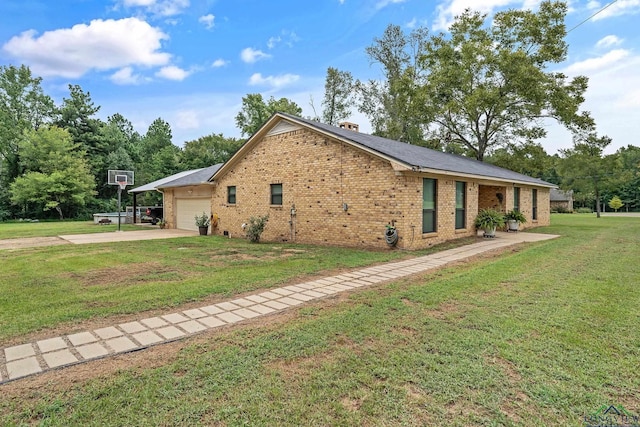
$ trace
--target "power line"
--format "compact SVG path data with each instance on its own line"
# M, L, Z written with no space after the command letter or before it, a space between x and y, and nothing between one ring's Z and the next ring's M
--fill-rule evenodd
M567 34L574 30L588 21L618 1L619 0L613 0L605 6L584 20L569 30L568 29Z

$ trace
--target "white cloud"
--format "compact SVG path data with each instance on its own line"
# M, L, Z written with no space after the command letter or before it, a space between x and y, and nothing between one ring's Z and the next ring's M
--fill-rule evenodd
M599 9L601 6L599 2L593 0L588 2L586 7L590 10Z
M267 41L267 46L269 49L273 49L276 45L278 43L282 40L280 36L276 36L278 37L273 37L269 38L268 43Z
M616 49L596 58L592 58L572 64L565 69L564 72L570 75L574 75L585 74L609 69L620 64L623 59L627 58L630 54L629 50L620 49Z
M156 74L156 76L159 77L170 80L182 81L192 73L173 65L172 65L161 68Z
M628 15L640 13L640 0L618 0L612 4L593 17L592 20L595 21L607 18L624 15Z
M174 126L178 129L196 129L200 127L200 121L198 117L198 112L193 110L188 110L184 111L178 111L176 114L175 124Z
M271 57L271 55L265 53L259 50L256 50L252 48L246 48L241 51L240 58L246 63L254 63L262 59L266 59Z
M216 59L212 64L211 66L214 68L218 68L223 67L229 64L229 61L225 60L220 58L221 59Z
M266 85L270 86L274 88L280 88L286 86L295 82L299 80L300 76L292 74L285 74L277 76L268 76L264 77L261 73L255 73L250 77L249 81L249 85L255 86L256 85Z
M380 0L376 3L375 7L376 11L384 8L391 4L397 4L405 2L405 0Z
M482 13L490 14L496 9L514 4L522 2L518 0L446 0L436 7L437 15L433 25L433 30L447 30L452 23L455 17L462 14L467 8Z
M609 35L599 40L596 44L596 48L607 48L613 46L619 45L621 44L623 40L614 35Z
M201 16L197 21L203 24L204 24L207 29L210 29L214 27L214 23L215 17L212 13L207 15Z
M114 83L120 85L136 85L142 83L144 79L140 74L134 74L132 67L124 67L116 72L110 76L110 80Z
M278 44L282 43L289 47L293 47L293 45L297 42L301 40L296 33L292 31L288 30L282 30L280 34L276 36L270 37L267 43L267 48L271 49L275 48Z
M165 17L177 15L183 12L190 4L190 0L118 0L116 5L120 4L127 8L142 8L146 11L155 15Z
M160 51L161 41L169 37L162 31L137 18L127 18L119 20L92 20L89 25L79 24L70 28L48 31L38 37L35 30L30 30L12 38L2 47L5 52L30 66L34 73L43 76L59 76L69 78L77 78L91 70L109 70L133 65L148 66L158 66L168 64L172 55Z

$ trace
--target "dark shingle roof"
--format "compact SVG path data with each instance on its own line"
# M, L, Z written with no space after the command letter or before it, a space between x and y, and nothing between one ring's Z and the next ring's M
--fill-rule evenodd
M277 113L283 117L309 126L364 147L412 167L430 169L454 173L468 174L521 182L550 187L555 187L555 185L535 178L470 158L443 152L419 146L409 144L333 126L283 113Z
M169 188L186 186L203 184L208 182L213 175L219 170L223 163L220 163L209 167L196 170L192 173L171 181L162 184L157 187L159 188Z

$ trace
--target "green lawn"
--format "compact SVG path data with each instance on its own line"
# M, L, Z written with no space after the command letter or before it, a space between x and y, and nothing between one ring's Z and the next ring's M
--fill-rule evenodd
M31 237L51 237L60 235L79 234L97 233L102 232L112 232L117 230L117 222L107 225L99 225L95 224L91 221L41 221L39 222L0 222L0 239L7 239ZM141 230L139 226L135 225L121 224L121 231Z
M559 239L508 249L505 253L349 294L345 300L329 299L296 309L291 320L274 324L259 321L188 341L172 361L155 368L117 370L113 375L62 385L13 392L12 384L5 385L5 398L0 401L0 424L83 425L345 425L462 425L584 425L583 418L605 405L617 405L636 415L640 414L640 315L640 294L636 290L640 275L640 218L595 218L590 215L553 215L551 227L536 230L563 235ZM173 250L207 274L215 274L216 256L187 244L198 240L182 240L187 252L166 248L160 252L162 261ZM260 245L258 250L248 246L240 253L260 252L236 261L258 274L286 245ZM305 248L307 252L289 257L305 266L322 264L336 251L346 266L351 251ZM69 271L82 271L83 263L62 248L49 248L55 259L71 259ZM357 252L354 263L390 254ZM270 274L293 268L303 275L301 268L274 263ZM97 250L85 262L101 257ZM176 282L167 281L165 287L177 286ZM42 248L30 256L42 256Z

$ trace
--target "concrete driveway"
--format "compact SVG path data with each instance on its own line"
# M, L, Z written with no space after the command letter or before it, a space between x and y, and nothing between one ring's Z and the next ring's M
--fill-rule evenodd
M159 229L147 229L149 230L111 232L82 234L62 235L55 237L39 237L29 238L7 239L0 240L0 250L19 249L24 248L73 244L106 243L113 242L130 241L162 239L193 236L198 235L198 231Z

